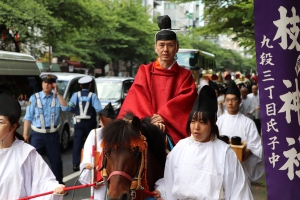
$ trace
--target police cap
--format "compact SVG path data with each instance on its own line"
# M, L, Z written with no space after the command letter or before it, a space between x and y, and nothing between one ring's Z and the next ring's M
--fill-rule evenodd
M94 79L90 76L87 76L80 78L78 81L79 84L85 84L89 83Z
M57 76L53 74L46 73L42 73L40 76L40 77L42 80L43 81L47 83L55 83L57 79Z

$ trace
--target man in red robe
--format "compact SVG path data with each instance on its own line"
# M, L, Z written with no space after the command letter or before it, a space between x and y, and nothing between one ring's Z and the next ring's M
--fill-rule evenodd
M151 122L156 125L170 137L175 145L180 139L187 137L186 131L186 127L188 116L192 109L195 100L197 96L196 86L191 71L179 66L174 58L176 53L178 52L179 46L176 33L171 30L171 20L168 15L158 17L158 23L160 30L155 37L156 41L154 48L159 57L153 62L147 65L141 65L138 71L133 84L130 89L122 106L118 118L120 118L125 115L127 111L130 111L137 116L141 118L146 117L151 117Z

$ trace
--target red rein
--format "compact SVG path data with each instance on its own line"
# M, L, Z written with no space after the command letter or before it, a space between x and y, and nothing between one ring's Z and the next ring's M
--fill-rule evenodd
M88 184L76 186L68 187L69 188L64 188L64 191L72 190L76 189L80 189L88 187L95 186L95 183L91 183L93 184ZM25 197L23 197L16 200L26 200L39 197L41 196L50 195L48 194L53 194L53 191L48 192L44 193L31 196Z

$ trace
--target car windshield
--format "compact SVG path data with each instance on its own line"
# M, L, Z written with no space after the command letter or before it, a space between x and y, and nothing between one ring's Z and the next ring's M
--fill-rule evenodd
M122 83L120 82L97 82L98 98L101 99L113 100L114 99L119 99L121 95L121 89Z
M58 87L59 91L58 91L60 95L61 93L62 97L64 94L69 81L57 80L56 83Z

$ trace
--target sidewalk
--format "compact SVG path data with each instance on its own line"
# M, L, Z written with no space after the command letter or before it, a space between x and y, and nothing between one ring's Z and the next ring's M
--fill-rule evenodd
M251 189L254 200L267 200L267 196L265 184L265 176L264 174L261 178L256 181L251 183Z

